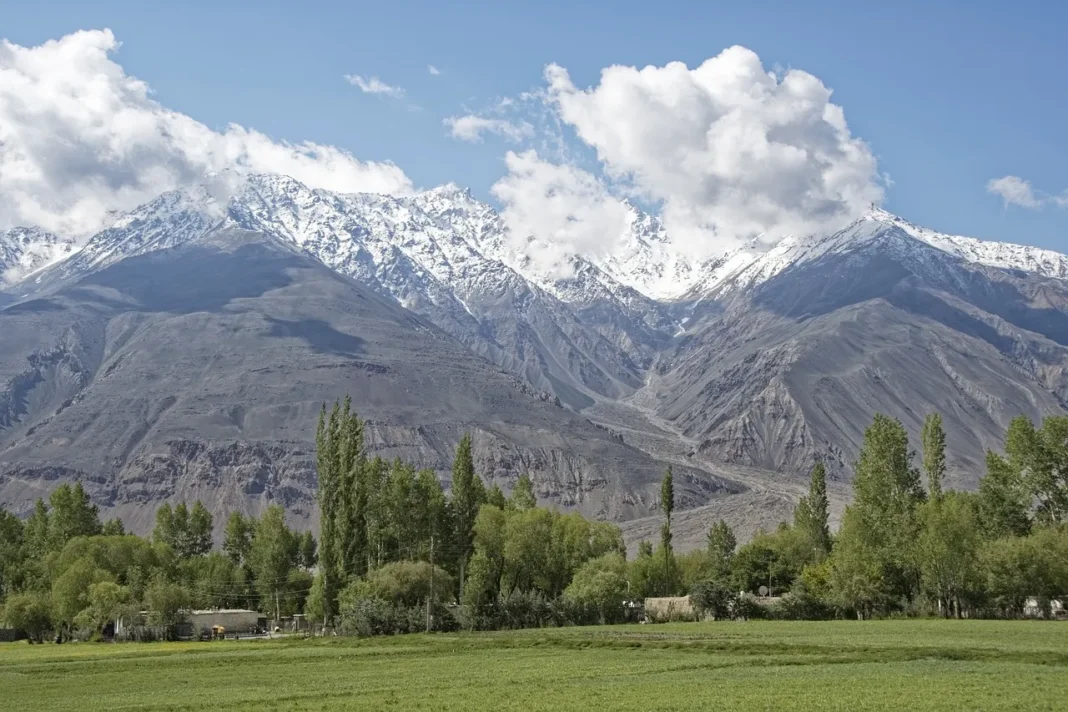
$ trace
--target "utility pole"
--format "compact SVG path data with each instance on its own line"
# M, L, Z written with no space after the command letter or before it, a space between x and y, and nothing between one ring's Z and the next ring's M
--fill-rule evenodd
M432 620L431 606L434 593L434 538L431 534L430 543L430 563L431 567L430 578L430 591L427 600L427 613L426 632L429 634L431 630Z

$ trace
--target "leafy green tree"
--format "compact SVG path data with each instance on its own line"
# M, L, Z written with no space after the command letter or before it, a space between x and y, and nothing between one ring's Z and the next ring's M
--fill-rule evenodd
M831 569L838 572L831 578L837 585L849 587L840 591L839 601L854 601L856 609L863 614L870 612L869 606L892 606L894 600L910 598L917 594L919 583L916 546L920 532L918 506L925 498L918 471L912 467L907 433L901 423L878 413L865 433L864 442L856 465L853 483L854 503L848 508L838 537L855 537L836 549L833 556L846 555Z
M300 555L300 565L307 569L311 569L317 564L317 543L311 531L307 530L301 535L299 547Z
M176 551L177 537L175 524L174 511L169 503L165 502L164 504L157 508L152 538L154 542L166 545Z
M487 490L487 496L486 503L492 506L502 509L502 510L508 508L508 501L500 487L496 484L494 484Z
M235 564L244 564L248 562L251 549L255 525L254 519L246 518L241 512L235 511L229 515L224 529L223 550Z
M203 556L209 553L212 548L213 517L201 501L197 500L194 504L189 516L187 534L185 540L184 557Z
M47 505L41 498L35 501L34 509L31 515L26 521L24 527L24 541L25 551L24 558L33 561L40 561L51 548L49 540L50 516Z
M720 520L710 528L707 537L707 550L711 563L714 577L720 580L726 580L730 574L732 561L737 547L737 539L729 524L725 520Z
M789 589L804 567L819 558L819 553L814 550L806 532L782 523L774 533L757 532L753 539L739 549L732 562L733 576L735 587L746 591L757 592L761 586L765 586L773 593L780 593Z
M564 597L576 605L592 610L601 624L621 622L624 614L624 603L627 593L626 562L622 555L615 551L587 561L576 571L572 580L564 592Z
M471 436L465 433L458 444L454 461L452 475L452 508L455 530L453 542L460 572L460 587L464 586L464 568L473 551L474 541L474 524L482 504L486 502L486 492L483 484L474 468Z
M48 525L49 531L48 538L50 550L59 550L72 538L80 536L91 536L101 533L101 526L97 506L92 504L80 481L72 487L68 484L61 485L50 494L49 501Z
M101 632L105 625L117 619L130 602L130 590L112 581L102 581L88 586L87 601L88 605L75 617L74 622L77 627L97 633Z
M7 597L3 609L3 619L13 628L24 631L32 641L39 643L43 642L44 635L52 628L52 610L50 593L43 591L27 591L13 594Z
M121 519L114 518L105 522L102 529L102 535L107 536L121 536L126 534L124 525Z
M537 503L532 481L527 473L522 473L517 480L511 494L510 501L512 507L518 510L524 510L531 509L537 506Z
M25 577L25 555L24 526L20 519L0 506L0 601L17 588L21 586Z
M831 552L831 538L829 524L829 505L826 486L826 471L822 462L817 462L812 471L808 496L802 497L794 511L794 525L808 540L810 544L820 557L825 556Z
M274 604L276 620L281 616L281 597L285 591L290 570L294 567L296 548L294 544L294 536L285 523L285 512L281 506L271 505L257 522L250 555L250 564L255 576L256 589L263 600Z
M318 420L316 434L317 491L320 514L320 540L319 555L320 567L318 603L324 625L332 625L336 613L336 603L340 585L339 569L342 559L341 551L342 547L338 534L338 512L341 498L338 456L339 441L338 432L339 404L335 403L327 422L325 403L321 408ZM227 525L227 542L230 535L230 521Z
M162 626L168 630L170 635L174 635L176 626L184 619L185 614L192 602L192 597L189 591L179 584L167 581L165 577L157 575L146 588L144 596L144 603L148 612L148 622L152 625Z
M946 466L946 451L945 434L942 423L942 416L938 413L930 413L925 418L921 436L923 447L923 465L928 481L928 490L930 499L937 500L942 495Z
M993 452L988 451L986 457L987 474L980 480L978 499L978 513L982 529L989 538L996 538L1009 535L1021 536L1030 532L1031 524L1029 513L1030 497L1018 467Z
M79 614L89 606L89 589L92 584L113 580L112 574L99 567L91 558L86 557L78 560L57 577L52 586L52 607L53 621L57 628L70 630Z
M980 529L972 496L958 492L949 492L931 499L924 507L923 518L924 527L919 542L919 552L923 589L935 600L942 615L961 617L967 601L982 585L979 567Z
M711 617L715 620L724 620L730 618L737 597L734 591L723 581L719 579L708 579L696 583L691 590L690 597L695 608L701 615Z
M660 499L661 507L665 514L666 519L669 525L674 508L674 498L673 473L670 464L666 471L661 484Z

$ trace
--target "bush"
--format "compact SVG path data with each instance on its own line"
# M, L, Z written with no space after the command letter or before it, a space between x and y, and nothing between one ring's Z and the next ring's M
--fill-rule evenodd
M697 613L703 617L710 617L716 620L722 620L730 618L738 596L726 585L720 581L712 579L697 582L690 594L690 600Z
M626 594L626 562L619 553L611 553L586 562L576 573L571 583L564 592L562 604L566 606L571 614L591 623L614 623L622 621L625 613L624 602Z
M755 596L748 593L744 593L737 597L732 607L731 613L734 618L742 620L759 619L764 619L769 617L769 611L765 606L759 603Z

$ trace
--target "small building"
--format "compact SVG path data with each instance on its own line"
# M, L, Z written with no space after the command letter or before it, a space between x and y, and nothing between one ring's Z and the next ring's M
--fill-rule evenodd
M179 633L196 637L211 631L213 627L220 626L224 628L227 635L240 634L252 634L266 628L266 618L256 611L244 609L207 609L203 610L192 610L185 614L185 624L186 630Z
M689 596L680 597L665 597L645 598L643 607L646 620L650 622L684 621L697 619L697 615Z

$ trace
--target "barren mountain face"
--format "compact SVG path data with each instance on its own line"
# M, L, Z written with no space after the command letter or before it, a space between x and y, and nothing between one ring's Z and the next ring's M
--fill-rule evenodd
M199 188L163 194L82 244L30 229L0 234L0 423L0 502L23 512L62 480L81 479L101 506L139 532L147 530L159 502L201 499L218 515L283 502L295 521L315 521L313 432L320 405L348 394L367 425L372 452L433 468L447 481L451 450L463 432L473 431L480 472L507 491L521 472L531 473L541 501L620 521L655 515L657 483L668 462L676 465L677 508L694 510L677 540L698 542L713 517L726 517L745 531L786 518L816 458L828 463L839 510L864 430L876 411L899 418L915 437L930 410L944 414L953 483L974 486L987 448L998 449L1010 418L1062 412L1068 392L1068 258L1048 251L936 234L878 210L836 234L784 239L768 250L745 248L711 261L695 263L674 249L660 222L633 209L623 249L604 258L576 258L568 276L540 274L512 249L497 212L452 185L406 198L313 191L288 177L254 176L225 204ZM627 531L655 531L652 519Z

